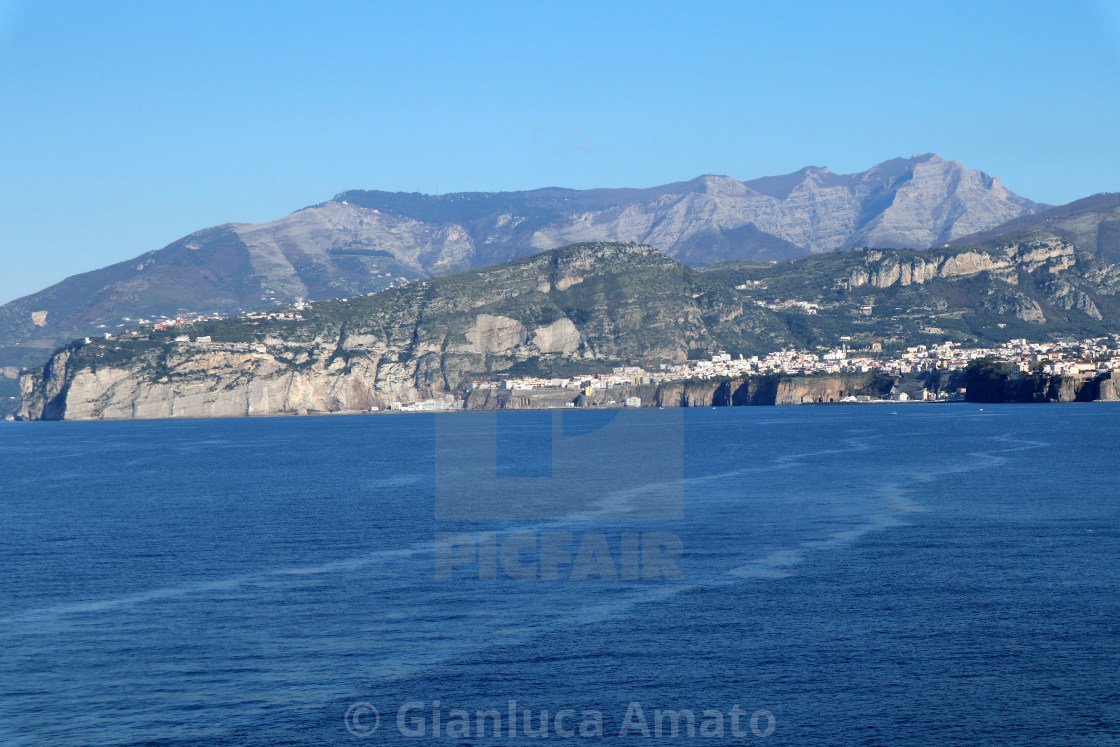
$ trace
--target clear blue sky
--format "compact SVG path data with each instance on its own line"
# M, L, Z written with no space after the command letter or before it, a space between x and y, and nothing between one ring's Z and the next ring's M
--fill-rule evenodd
M859 171L888 158L932 151L1000 177L1010 189L1038 201L1060 203L1093 193L1120 190L1120 0L1021 2L527 2L39 2L0 0L0 303L40 289L71 274L135 256L210 224L267 221L350 188L415 191L508 190L542 187L650 186L715 172L745 179L818 165L842 172Z

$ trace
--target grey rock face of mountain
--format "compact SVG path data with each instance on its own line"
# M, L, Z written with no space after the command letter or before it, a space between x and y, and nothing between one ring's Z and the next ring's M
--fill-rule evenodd
M359 191L344 193L335 199L351 207L458 229L445 247L426 238L412 242L416 266L428 272L503 261L531 250L543 250L580 241L636 241L655 246L673 258L695 265L720 261L785 259L860 246L928 248L1045 208L1012 193L995 178L932 154L884 162L863 173L841 175L824 168L808 167L792 174L743 182L724 176L703 176L691 181L642 190L539 190L521 193L465 193L437 197ZM371 222L359 241L379 243L378 226Z
M68 279L41 292L0 307L0 368L35 365L68 340L136 326L137 320L182 314L228 314L306 299L317 300L373 292L408 281L501 263L531 253L583 241L630 241L648 244L687 264L700 265L730 260L781 260L861 246L926 248L1033 213L1044 207L1011 193L992 177L932 154L884 162L862 173L844 175L811 166L791 174L742 182L720 175L647 189L570 190L553 188L525 192L428 195L357 190L264 224L231 224L205 229L137 258ZM15 388L14 376L0 380Z

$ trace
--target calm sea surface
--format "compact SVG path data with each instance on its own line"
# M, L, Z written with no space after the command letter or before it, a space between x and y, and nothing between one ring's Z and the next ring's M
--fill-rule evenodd
M525 744L544 723L549 739L598 744L1120 744L1120 407L1112 405L961 405L652 410L596 447L598 461L554 455L553 418L563 418L563 437L596 433L620 415L606 412L505 413L495 416L467 414L108 423L0 424L0 743L7 745ZM502 479L522 480L527 505L555 483L580 496L567 517L497 521L486 516L487 502ZM468 494L478 486L479 514L436 519L440 478ZM632 491L601 488L615 452L620 470L632 469ZM652 536L658 579L634 577ZM476 482L473 463L493 460L498 482ZM669 519L646 508L678 502ZM496 438L490 458L472 448ZM674 568L670 539L683 548Z

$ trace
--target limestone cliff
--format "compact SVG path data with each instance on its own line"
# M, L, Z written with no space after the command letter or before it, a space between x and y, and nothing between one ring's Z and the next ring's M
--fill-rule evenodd
M839 322L861 341L890 340L906 345L935 342L939 336L959 342L1002 340L1024 337L1107 335L1112 332L1120 307L1120 269L1100 262L1057 235L1034 231L978 244L924 250L866 249L800 259L785 266L756 263L729 263L704 269L770 309L803 312L799 320L803 327L829 329L827 320Z
M868 286L884 290L896 284L903 286L922 284L935 279L949 279L987 272L1008 283L1015 284L1020 272L1031 273L1041 268L1052 274L1057 274L1072 267L1076 261L1074 245L1058 237L1041 233L1027 238L1009 241L989 250L945 251L932 250L920 256L875 250L868 250L859 253L863 265L854 269L845 281L850 290Z
M848 397L884 398L890 394L898 380L887 377L882 378L870 375L848 376L762 376L734 379L721 379L666 383L656 388L654 403L662 407L780 406L838 403Z
M416 367L390 361L364 360L347 367L330 358L330 350L280 348L257 351L236 343L198 345L181 344L160 355L158 361L146 358L109 366L70 366L71 353L56 355L42 377L26 373L21 381L24 406L22 416L28 419L66 419L70 420L231 417L319 412L367 411L372 407L386 407L390 401L409 402L430 396L425 387L416 385Z
M1023 372L1009 365L990 360L985 359L971 362L964 374L968 401L986 403L1058 403L1104 401L1117 401L1120 397L1120 378L1111 371L1081 374L1061 374L1053 375L1041 372Z

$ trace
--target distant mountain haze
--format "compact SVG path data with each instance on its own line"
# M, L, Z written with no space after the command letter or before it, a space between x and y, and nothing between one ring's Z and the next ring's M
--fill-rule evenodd
M496 264L539 251L585 241L631 241L650 245L685 264L702 265L725 261L782 260L862 246L917 248L936 246L1037 213L1047 207L1013 194L992 176L931 154L889 160L859 174L835 174L826 168L808 167L791 174L741 181L713 174L654 188L576 190L549 188L522 192L431 195L364 191L343 192L333 199L263 224L230 224L204 229L133 259L73 277L0 308L0 388L14 386L13 368L41 363L55 347L74 338L138 325L136 320L183 314L230 314L304 299L317 300L372 292L418 279Z

